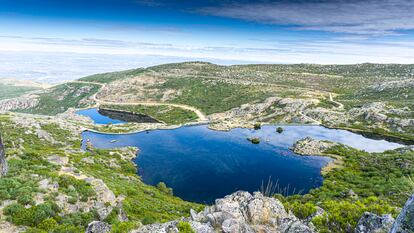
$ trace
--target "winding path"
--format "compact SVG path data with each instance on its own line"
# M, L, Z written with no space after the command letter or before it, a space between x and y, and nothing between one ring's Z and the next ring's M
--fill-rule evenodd
M198 121L201 122L206 122L209 120L208 119L205 114L198 109L188 105L180 104L167 103L159 102L141 101L133 102L122 102L124 103L101 100L97 97L97 95L100 91L99 91L90 97L99 105L101 104L112 105L135 105L156 106L168 106L181 108L187 110L192 111L197 115L199 119ZM88 84L99 85L101 86L101 90L107 85L103 83L84 81L73 81L70 83L79 83Z
M207 122L208 120L205 114L198 109L188 105L158 102L142 101L134 102L130 102L124 103L107 101L98 99L97 94L101 91L99 91L90 97L98 104L115 105L134 105L157 106L168 106L181 108L186 110L193 111L198 117L200 122ZM337 105L335 109L344 109L344 105L339 102L334 100L332 92L328 92L329 97L329 101ZM84 81L78 81L73 81L70 83L80 83L87 84L100 85L102 90L107 85L104 83ZM306 115L301 111L298 113L303 117L309 121L319 125L323 123ZM257 85L270 85L265 83L251 82ZM284 87L286 85L273 84L269 84L273 86ZM234 81L236 80L231 80Z

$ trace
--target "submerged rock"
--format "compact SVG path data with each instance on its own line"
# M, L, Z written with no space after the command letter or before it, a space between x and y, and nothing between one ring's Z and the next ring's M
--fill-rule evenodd
M257 192L252 195L247 192L240 191L216 200L215 205L205 208L203 212L197 213L191 210L191 218L182 220L189 223L195 232L200 233L212 233L216 232L233 233L237 233L241 232L250 233L260 232L260 233L283 232L301 232L306 233L314 232L313 227L306 224L298 219L292 214L287 212L281 202L277 199L263 196L261 193ZM162 224L154 224L145 226L132 232L138 233L161 232L178 232L177 225L179 221L173 221Z
M5 176L7 174L8 170L8 164L5 155L5 150L4 145L0 134L0 176Z
M259 144L260 142L260 138L256 137L251 137L247 138L247 140L254 144Z
M366 211L360 219L356 227L355 232L358 233L385 233L389 232L394 222L394 218L390 215L385 215L379 216L375 214Z

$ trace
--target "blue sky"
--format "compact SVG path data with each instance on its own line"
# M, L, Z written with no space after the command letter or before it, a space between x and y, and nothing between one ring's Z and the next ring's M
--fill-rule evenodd
M414 0L386 0L346 1L308 0L252 1L204 0L200 1L120 0L0 0L0 52L19 52L66 53L145 56L150 55L181 57L188 59L205 60L228 60L246 63L319 63L323 64L375 62L382 63L414 63Z

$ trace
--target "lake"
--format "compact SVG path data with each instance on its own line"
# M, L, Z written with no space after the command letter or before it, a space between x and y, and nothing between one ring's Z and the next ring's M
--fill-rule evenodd
M86 116L92 119L92 121L96 124L120 124L125 123L127 122L118 119L109 117L110 116L105 116L99 113L97 108L89 108L91 109L86 109L77 111L76 114L84 116Z
M130 134L103 134L87 131L82 134L84 149L86 140L90 140L93 146L97 148L111 148L129 146L134 146L140 148L140 153L134 161L138 166L138 172L146 184L155 185L159 182L165 182L167 186L173 188L175 195L185 200L210 204L217 198L221 198L238 190L243 190L251 192L258 191L263 184L267 184L269 179L288 195L296 193L307 193L310 189L318 187L322 184L323 179L319 171L330 159L325 157L311 156L299 156L288 149L298 140L308 136L314 138L339 142L360 149L372 152L380 152L402 146L400 144L379 140L370 139L344 130L330 129L319 126L282 126L284 130L281 134L276 132L277 126L273 125L264 126L258 130L238 128L227 132L216 131L208 129L206 125L199 125L167 130L155 130ZM254 144L248 141L247 137L259 137L262 141L258 144Z

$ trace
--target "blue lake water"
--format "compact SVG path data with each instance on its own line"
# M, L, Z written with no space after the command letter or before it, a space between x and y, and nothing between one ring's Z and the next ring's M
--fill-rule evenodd
M125 123L125 122L120 120L111 118L100 114L96 108L89 108L91 109L80 110L75 113L77 114L85 116L86 116L92 119L95 124L118 124Z
M273 183L278 183L281 189L288 189L288 194L300 192L304 193L321 185L323 180L320 174L320 169L331 159L317 156L299 156L288 149L296 141L307 136L319 139L323 139L343 143L350 146L372 152L378 152L399 147L402 145L381 140L374 140L343 130L329 129L319 126L283 126L284 132L280 134L276 132L277 126L264 126L261 130L241 129L234 129L228 132L223 132L211 130L204 126L183 127L170 130L156 130L131 134L118 135L102 134L86 131L82 134L84 148L87 138L96 148L109 148L129 146L137 146L140 150L139 155L134 161L138 166L139 174L147 184L154 185L162 181L174 190L174 195L181 197L185 200L203 203L212 203L216 198L220 198L237 190L243 190L251 192L259 190L262 184L271 179ZM246 139L248 137L261 137L261 144L253 144Z

